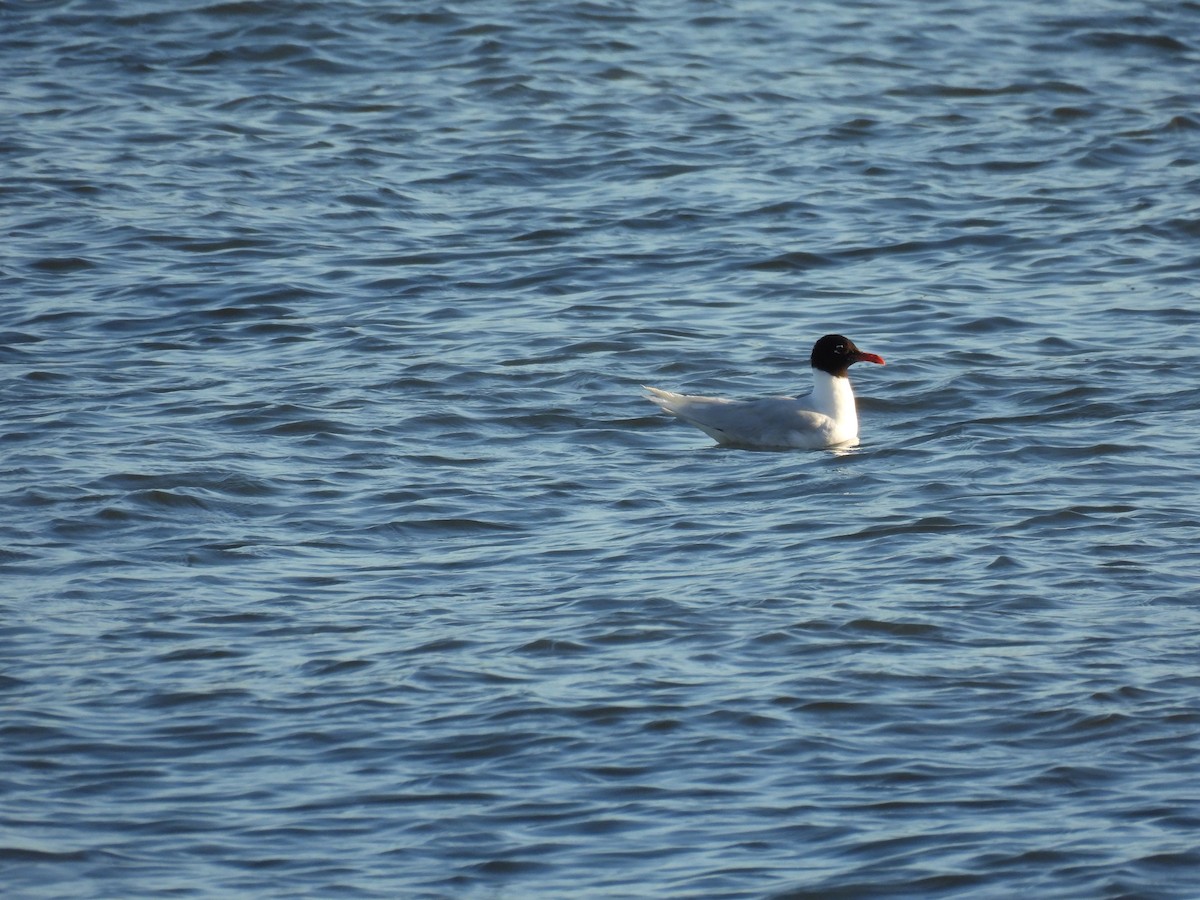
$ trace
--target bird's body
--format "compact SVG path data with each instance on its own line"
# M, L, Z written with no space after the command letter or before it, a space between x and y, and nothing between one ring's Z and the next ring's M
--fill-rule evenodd
M722 445L754 449L815 449L852 446L858 442L858 420L854 396L847 373L848 367L858 360L884 364L882 357L858 350L851 341L839 335L826 335L815 344L812 356L814 387L811 393L802 398L778 397L742 401L703 396L685 395L648 387L646 397L665 411L698 428Z

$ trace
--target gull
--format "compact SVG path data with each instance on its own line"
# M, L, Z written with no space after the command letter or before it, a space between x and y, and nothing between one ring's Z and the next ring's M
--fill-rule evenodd
M724 446L752 449L818 449L853 446L858 443L858 421L854 396L848 375L848 368L856 362L869 362L884 366L884 358L859 350L853 342L842 335L832 334L821 337L815 344L810 357L815 387L805 397L774 397L750 400L735 400L705 396L687 395L644 386L646 398L665 411L696 427Z

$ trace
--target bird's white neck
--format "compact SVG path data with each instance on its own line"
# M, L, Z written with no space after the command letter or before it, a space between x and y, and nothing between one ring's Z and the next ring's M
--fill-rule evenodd
M839 426L839 432L845 433L852 437L857 435L858 427L855 399L848 377L836 377L822 370L813 368L814 388L811 396L813 408L835 420Z

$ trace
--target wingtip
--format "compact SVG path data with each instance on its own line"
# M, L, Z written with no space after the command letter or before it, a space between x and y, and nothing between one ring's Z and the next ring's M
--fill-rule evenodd
M642 395L644 399L655 404L661 409L666 412L674 412L669 405L674 395L670 392L644 385L642 385L643 394Z

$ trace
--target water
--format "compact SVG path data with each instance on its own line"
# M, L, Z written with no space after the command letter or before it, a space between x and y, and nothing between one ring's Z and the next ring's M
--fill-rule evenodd
M1194 3L901 3L611 2L309 3L16 3L1 10L3 479L0 878L6 897L260 896L415 897L1192 897L1198 880L1200 621L1196 593L1200 183L1200 6ZM807 391L811 341L841 331L889 364L855 369L864 443L852 453L724 451L641 400L638 384L740 396Z

